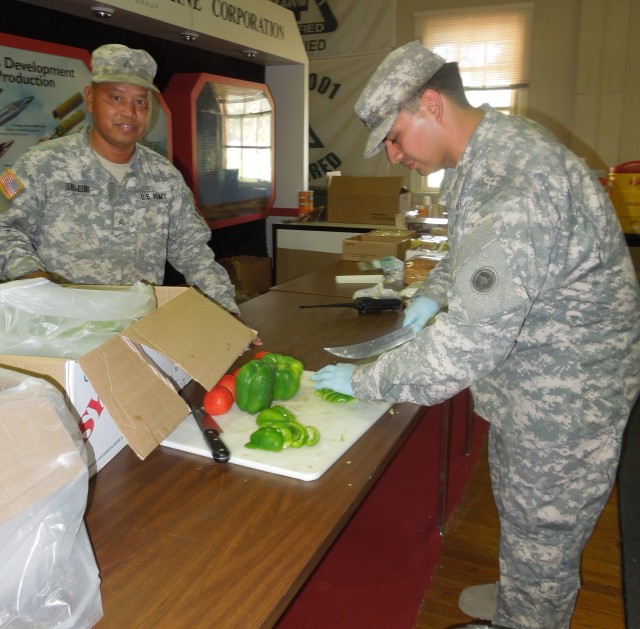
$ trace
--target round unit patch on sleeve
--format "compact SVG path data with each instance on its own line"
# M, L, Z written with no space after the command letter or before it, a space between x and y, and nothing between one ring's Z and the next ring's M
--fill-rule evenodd
M481 294L488 293L495 289L498 282L498 278L496 272L491 267L484 267L475 271L471 279L471 283L473 288L476 292Z
M509 256L508 249L501 244L499 236L501 225L497 218L487 220L480 224L462 241L454 261L454 282L453 293L458 295L461 300L463 308L470 322L485 320L510 311L518 307L527 296L519 293L516 277L513 272L513 264Z

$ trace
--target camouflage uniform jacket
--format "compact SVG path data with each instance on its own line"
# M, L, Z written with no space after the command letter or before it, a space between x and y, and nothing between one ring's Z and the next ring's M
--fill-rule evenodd
M413 341L382 355L374 362L357 368L352 378L353 393L363 399L392 399L430 405L444 400L471 385L478 414L517 437L554 441L585 437L610 427L622 429L640 387L640 289L617 217L599 182L578 159L538 125L526 119L503 115L484 105L485 116L468 143L456 168L447 171L440 196L449 214L449 252L418 291L448 308Z
M0 278L12 280L39 268L58 274L73 283L127 285L143 279L153 284L162 284L167 259L189 284L196 286L230 312L238 313L233 287L224 268L215 261L214 253L208 245L210 230L195 208L192 194L178 170L165 158L144 146L138 144L130 166L121 184L102 166L89 144L87 133L78 133L37 145L20 158L12 169L25 188L0 215Z

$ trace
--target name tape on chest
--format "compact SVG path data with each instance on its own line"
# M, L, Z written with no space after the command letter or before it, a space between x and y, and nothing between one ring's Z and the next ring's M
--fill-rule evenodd
M132 192L132 200L149 201L167 200L169 198L167 192L152 191L146 190L144 191L136 191ZM81 194L91 194L97 188L88 184L82 183L67 182L62 185L65 191Z

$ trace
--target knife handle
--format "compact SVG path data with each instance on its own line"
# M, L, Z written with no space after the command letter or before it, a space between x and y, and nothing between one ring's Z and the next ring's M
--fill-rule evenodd
M211 450L214 461L222 463L225 463L229 461L231 455L227 447L219 436L218 432L212 429L204 429L203 434Z

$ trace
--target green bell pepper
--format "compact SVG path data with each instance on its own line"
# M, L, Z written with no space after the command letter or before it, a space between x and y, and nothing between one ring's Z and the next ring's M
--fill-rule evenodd
M273 400L273 393L276 375L275 367L270 363L257 359L253 359L240 368L236 377L236 404L240 410L253 414L269 407Z
M273 399L278 400L287 400L293 398L298 391L300 386L300 382L304 367L302 362L292 357L275 353L269 353L259 359L265 363L274 365L275 371L275 381L273 393Z

